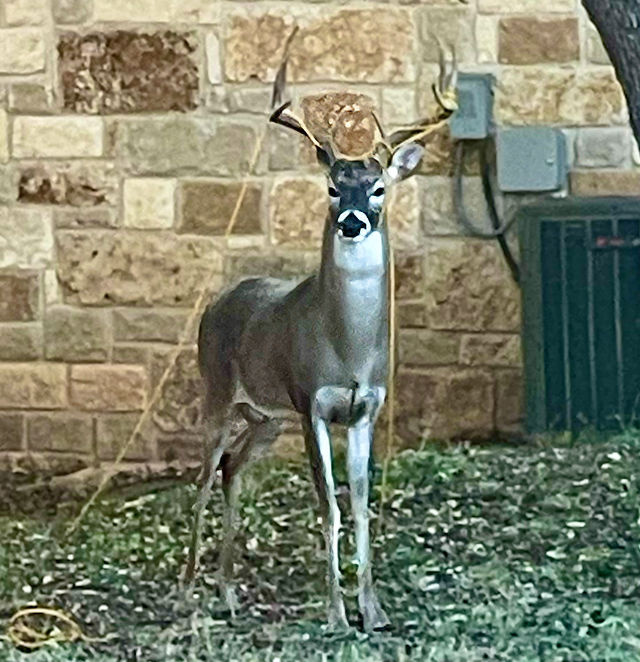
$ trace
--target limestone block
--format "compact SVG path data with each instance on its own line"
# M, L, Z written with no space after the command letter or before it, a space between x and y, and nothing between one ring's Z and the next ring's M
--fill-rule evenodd
M103 155L103 124L101 118L87 117L45 117L19 116L14 119L13 128L13 155L17 158L35 158L98 157Z
M140 410L145 406L147 389L147 377L145 367L132 365L88 365L72 365L70 376L70 401L73 406L81 410L90 411L131 411Z
M148 178L133 178L124 180L123 199L124 210L123 223L125 227L144 229L167 229L173 227L175 214L174 205L174 199L176 184L176 180L172 179Z
M52 363L0 363L0 409L61 409L67 407L67 373L65 365Z

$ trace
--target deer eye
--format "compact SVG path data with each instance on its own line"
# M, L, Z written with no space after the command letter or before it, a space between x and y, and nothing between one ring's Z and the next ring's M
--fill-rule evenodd
M339 192L334 187L330 186L329 186L328 190L329 196L335 198L339 197Z
M378 186L373 192L371 195L373 197L380 197L384 195L385 191L384 192L384 187L380 186Z

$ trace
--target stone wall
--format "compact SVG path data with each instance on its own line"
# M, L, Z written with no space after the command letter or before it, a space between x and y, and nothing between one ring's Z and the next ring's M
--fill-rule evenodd
M292 45L290 76L296 98L345 86L370 99L389 128L432 111L431 85L438 67L434 35L456 44L463 70L493 71L498 80L496 111L501 124L545 123L565 127L574 163L573 186L576 193L638 192L639 176L622 96L596 33L575 0L403 0L399 2L256 2L201 0L3 0L0 6L0 453L9 458L26 453L90 464L113 458L146 404L203 282L214 292L243 274L303 275L317 264L320 233L327 202L323 178L302 139L271 126L231 239L222 237L258 137L263 130L270 89L283 43L295 23L301 28ZM434 137L419 174L396 189L388 211L396 245L399 316L398 432L406 444L422 438L516 432L521 416L521 362L519 346L519 296L495 244L463 237L453 217L451 198L451 143L445 131ZM194 431L200 394L192 349L182 354L149 427L129 451L128 459L172 460L199 453ZM480 210L478 173L471 167L465 180L471 203Z

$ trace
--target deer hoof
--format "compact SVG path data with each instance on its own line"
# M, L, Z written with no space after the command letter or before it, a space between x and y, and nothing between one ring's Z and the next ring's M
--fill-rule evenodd
M382 631L388 629L391 624L386 614L375 599L363 605L361 613L363 621L363 627L366 632Z
M345 611L344 604L342 603L338 606L333 606L329 609L327 630L333 633L338 632L342 632L349 629L349 625Z
M233 586L226 585L224 588L224 597L232 619L235 619L237 611L239 607L239 602L237 597Z

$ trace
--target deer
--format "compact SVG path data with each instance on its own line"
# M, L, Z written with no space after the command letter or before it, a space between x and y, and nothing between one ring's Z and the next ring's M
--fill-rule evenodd
M424 154L427 135L456 111L457 60L447 61L441 46L439 78L432 88L440 109L438 115L399 129L387 137L374 113L373 117L379 136L374 148L346 159L337 137L356 122L365 127L371 118L361 107L346 108L346 121L336 120L328 135L315 135L303 118L291 110L291 100L283 103L287 58L283 60L275 81L270 121L301 134L313 144L317 158L326 171L329 203L324 228L319 270L301 282L269 278L247 278L225 291L202 314L198 337L198 362L204 385L205 458L185 576L188 585L193 586L202 518L218 467L221 471L224 496L223 539L219 559L222 592L233 618L238 605L233 586L233 548L243 467L253 458L263 455L280 434L283 416L293 411L300 417L313 480L318 499L328 558L328 626L333 630L349 627L340 582L338 539L341 521L333 474L331 424L346 426L349 493L354 520L359 609L365 632L385 629L391 624L376 595L372 574L369 525L369 469L375 424L386 397L389 368L389 291L390 245L384 205L390 187L415 173Z

